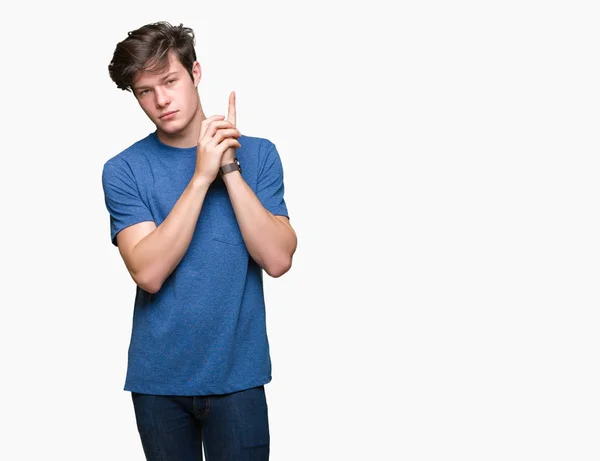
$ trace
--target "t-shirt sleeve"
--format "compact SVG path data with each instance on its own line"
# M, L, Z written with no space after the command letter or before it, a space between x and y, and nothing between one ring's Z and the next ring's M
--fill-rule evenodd
M257 196L264 207L273 214L289 217L286 204L284 198L284 182L282 162L274 144L267 140L261 142L261 167L259 171L257 186Z
M149 209L141 199L135 179L130 171L123 167L107 163L104 166L102 176L102 183L104 192L105 204L110 216L110 231L112 244L117 246L116 235L125 228L143 221L155 221Z

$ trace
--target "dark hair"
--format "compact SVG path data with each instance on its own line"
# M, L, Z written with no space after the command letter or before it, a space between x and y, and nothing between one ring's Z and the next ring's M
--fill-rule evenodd
M193 79L192 70L193 64L196 60L195 46L195 36L193 30L180 24L179 26L173 26L167 22L164 21L145 25L133 31L128 32L128 37L117 44L112 60L108 67L110 77L116 84L118 88L128 91L132 91L133 79L137 71L161 71L168 66L168 57L170 50L175 54Z

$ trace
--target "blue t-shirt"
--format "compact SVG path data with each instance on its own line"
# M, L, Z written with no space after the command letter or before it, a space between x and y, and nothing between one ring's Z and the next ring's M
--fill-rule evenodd
M261 267L251 258L243 241L225 185L219 175L207 192L190 245L182 260L156 294L150 294L137 286L134 309L125 390L141 393L165 395L205 395L229 393L265 384L271 380L271 364L267 334ZM105 162L102 178L106 206L110 215L111 240L115 246L117 233L127 227L143 221L154 221L158 227L165 219L193 176L196 163L196 148L176 148L163 144L154 132ZM267 139L242 136L236 154L242 169L242 176L266 209L275 215L288 216L285 202L282 164L275 145Z

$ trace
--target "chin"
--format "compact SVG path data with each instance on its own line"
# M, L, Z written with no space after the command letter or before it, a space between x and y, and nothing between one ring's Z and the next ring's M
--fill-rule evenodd
M170 135L174 135L180 132L182 128L172 126L168 126L158 125L158 129L164 133Z
M184 116L184 114L180 112L175 120L165 121L160 123L161 128L167 132L177 133L184 130L189 127L193 119L192 117L188 117Z
M175 135L179 133L184 129L186 125L184 123L177 121L178 122L158 123L157 125L158 129L165 133L166 134L171 135Z

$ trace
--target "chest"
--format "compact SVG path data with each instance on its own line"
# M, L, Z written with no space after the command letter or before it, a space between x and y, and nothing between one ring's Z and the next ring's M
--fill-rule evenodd
M186 158L159 158L148 165L148 171L144 173L146 181L137 182L144 188L140 192L158 226L165 220L181 197L193 176L195 170L196 160L194 155ZM209 188L204 198L197 221L193 241L197 245L208 242L217 242L229 245L241 245L243 241L228 190L220 176L218 175ZM238 153L238 157L242 166L242 177L254 192L257 182L255 165L250 165L248 160Z

